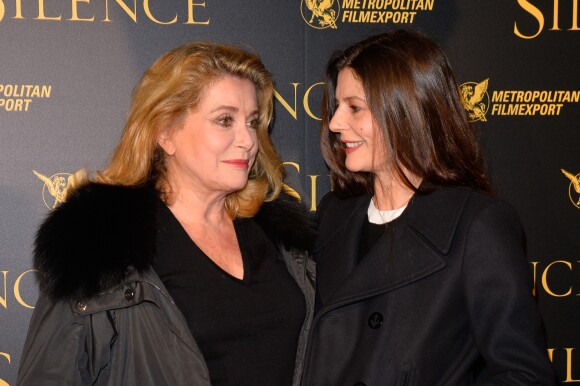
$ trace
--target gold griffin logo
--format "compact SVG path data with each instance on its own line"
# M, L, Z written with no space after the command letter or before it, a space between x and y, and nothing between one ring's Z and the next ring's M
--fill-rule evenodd
M580 173L574 175L561 168L562 173L570 180L569 189L569 198L572 203L576 208L580 209Z
M489 78L479 83L473 82L466 82L459 86L463 106L468 113L469 122L481 121L487 121L486 116L490 102L489 94L487 92L489 82Z
M72 175L68 173L58 173L48 177L34 170L33 173L44 183L42 191L43 200L47 208L51 210L55 209L57 205L65 201L68 188L71 184Z
M336 22L340 13L339 0L301 0L301 14L303 19L307 24L316 29L337 28Z

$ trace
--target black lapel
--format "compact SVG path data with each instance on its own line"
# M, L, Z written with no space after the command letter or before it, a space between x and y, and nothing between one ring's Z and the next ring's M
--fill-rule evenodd
M387 230L375 245L356 267L340 287L326 303L324 308L333 308L396 289L414 282L444 268L445 262L416 232L407 225L402 223L397 223Z
M393 290L417 281L445 267L444 255L448 253L462 211L469 194L463 189L442 189L426 195L416 195L403 214L379 240L376 244L354 269L350 271L347 279L341 270L340 283L336 281L332 283L335 291L325 299L323 311ZM365 218L367 205L363 211L359 205L345 229L339 231L325 244L323 257L328 260L334 259L339 271L345 259L348 268L355 261L358 250L359 237L354 237ZM324 290L328 286L320 282L328 279L325 270L329 266L327 261L318 271L322 276L319 283Z
M351 199L343 200L336 199L319 226L320 241L314 252L314 256L317 266L317 295L323 304L332 296L354 269L358 260L358 255L360 240L360 231L366 218L367 208L370 201L370 196L362 196Z

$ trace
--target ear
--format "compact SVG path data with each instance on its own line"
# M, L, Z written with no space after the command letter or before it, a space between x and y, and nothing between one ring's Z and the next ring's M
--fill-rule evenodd
M166 154L172 156L175 152L175 147L174 145L172 132L168 129L164 129L159 135L157 141L158 145L163 149Z

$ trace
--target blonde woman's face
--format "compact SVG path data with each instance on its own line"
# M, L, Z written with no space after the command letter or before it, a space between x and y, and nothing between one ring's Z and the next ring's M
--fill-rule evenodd
M205 92L199 105L184 118L183 127L162 134L158 142L166 153L166 161L169 180L175 190L190 189L206 194L228 194L244 188L248 179L249 172L255 160L258 150L257 132L259 115L255 86L251 81L230 76L226 76L214 82Z
M334 114L329 124L329 129L333 132L340 134L340 141L344 144L346 156L345 164L348 170L354 172L371 172L375 173L383 171L386 167L386 157L383 143L368 105L362 83L356 78L353 70L347 67L339 72L337 83L335 99L337 104Z

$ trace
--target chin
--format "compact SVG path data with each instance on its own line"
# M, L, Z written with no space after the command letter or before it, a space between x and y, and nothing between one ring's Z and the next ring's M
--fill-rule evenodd
M233 184L229 187L230 193L233 193L239 191L243 189L247 186L247 180L243 181L238 184Z
M347 169L351 172L363 172L368 171L368 170L360 165L355 164L357 163L352 163L346 162L345 165Z

